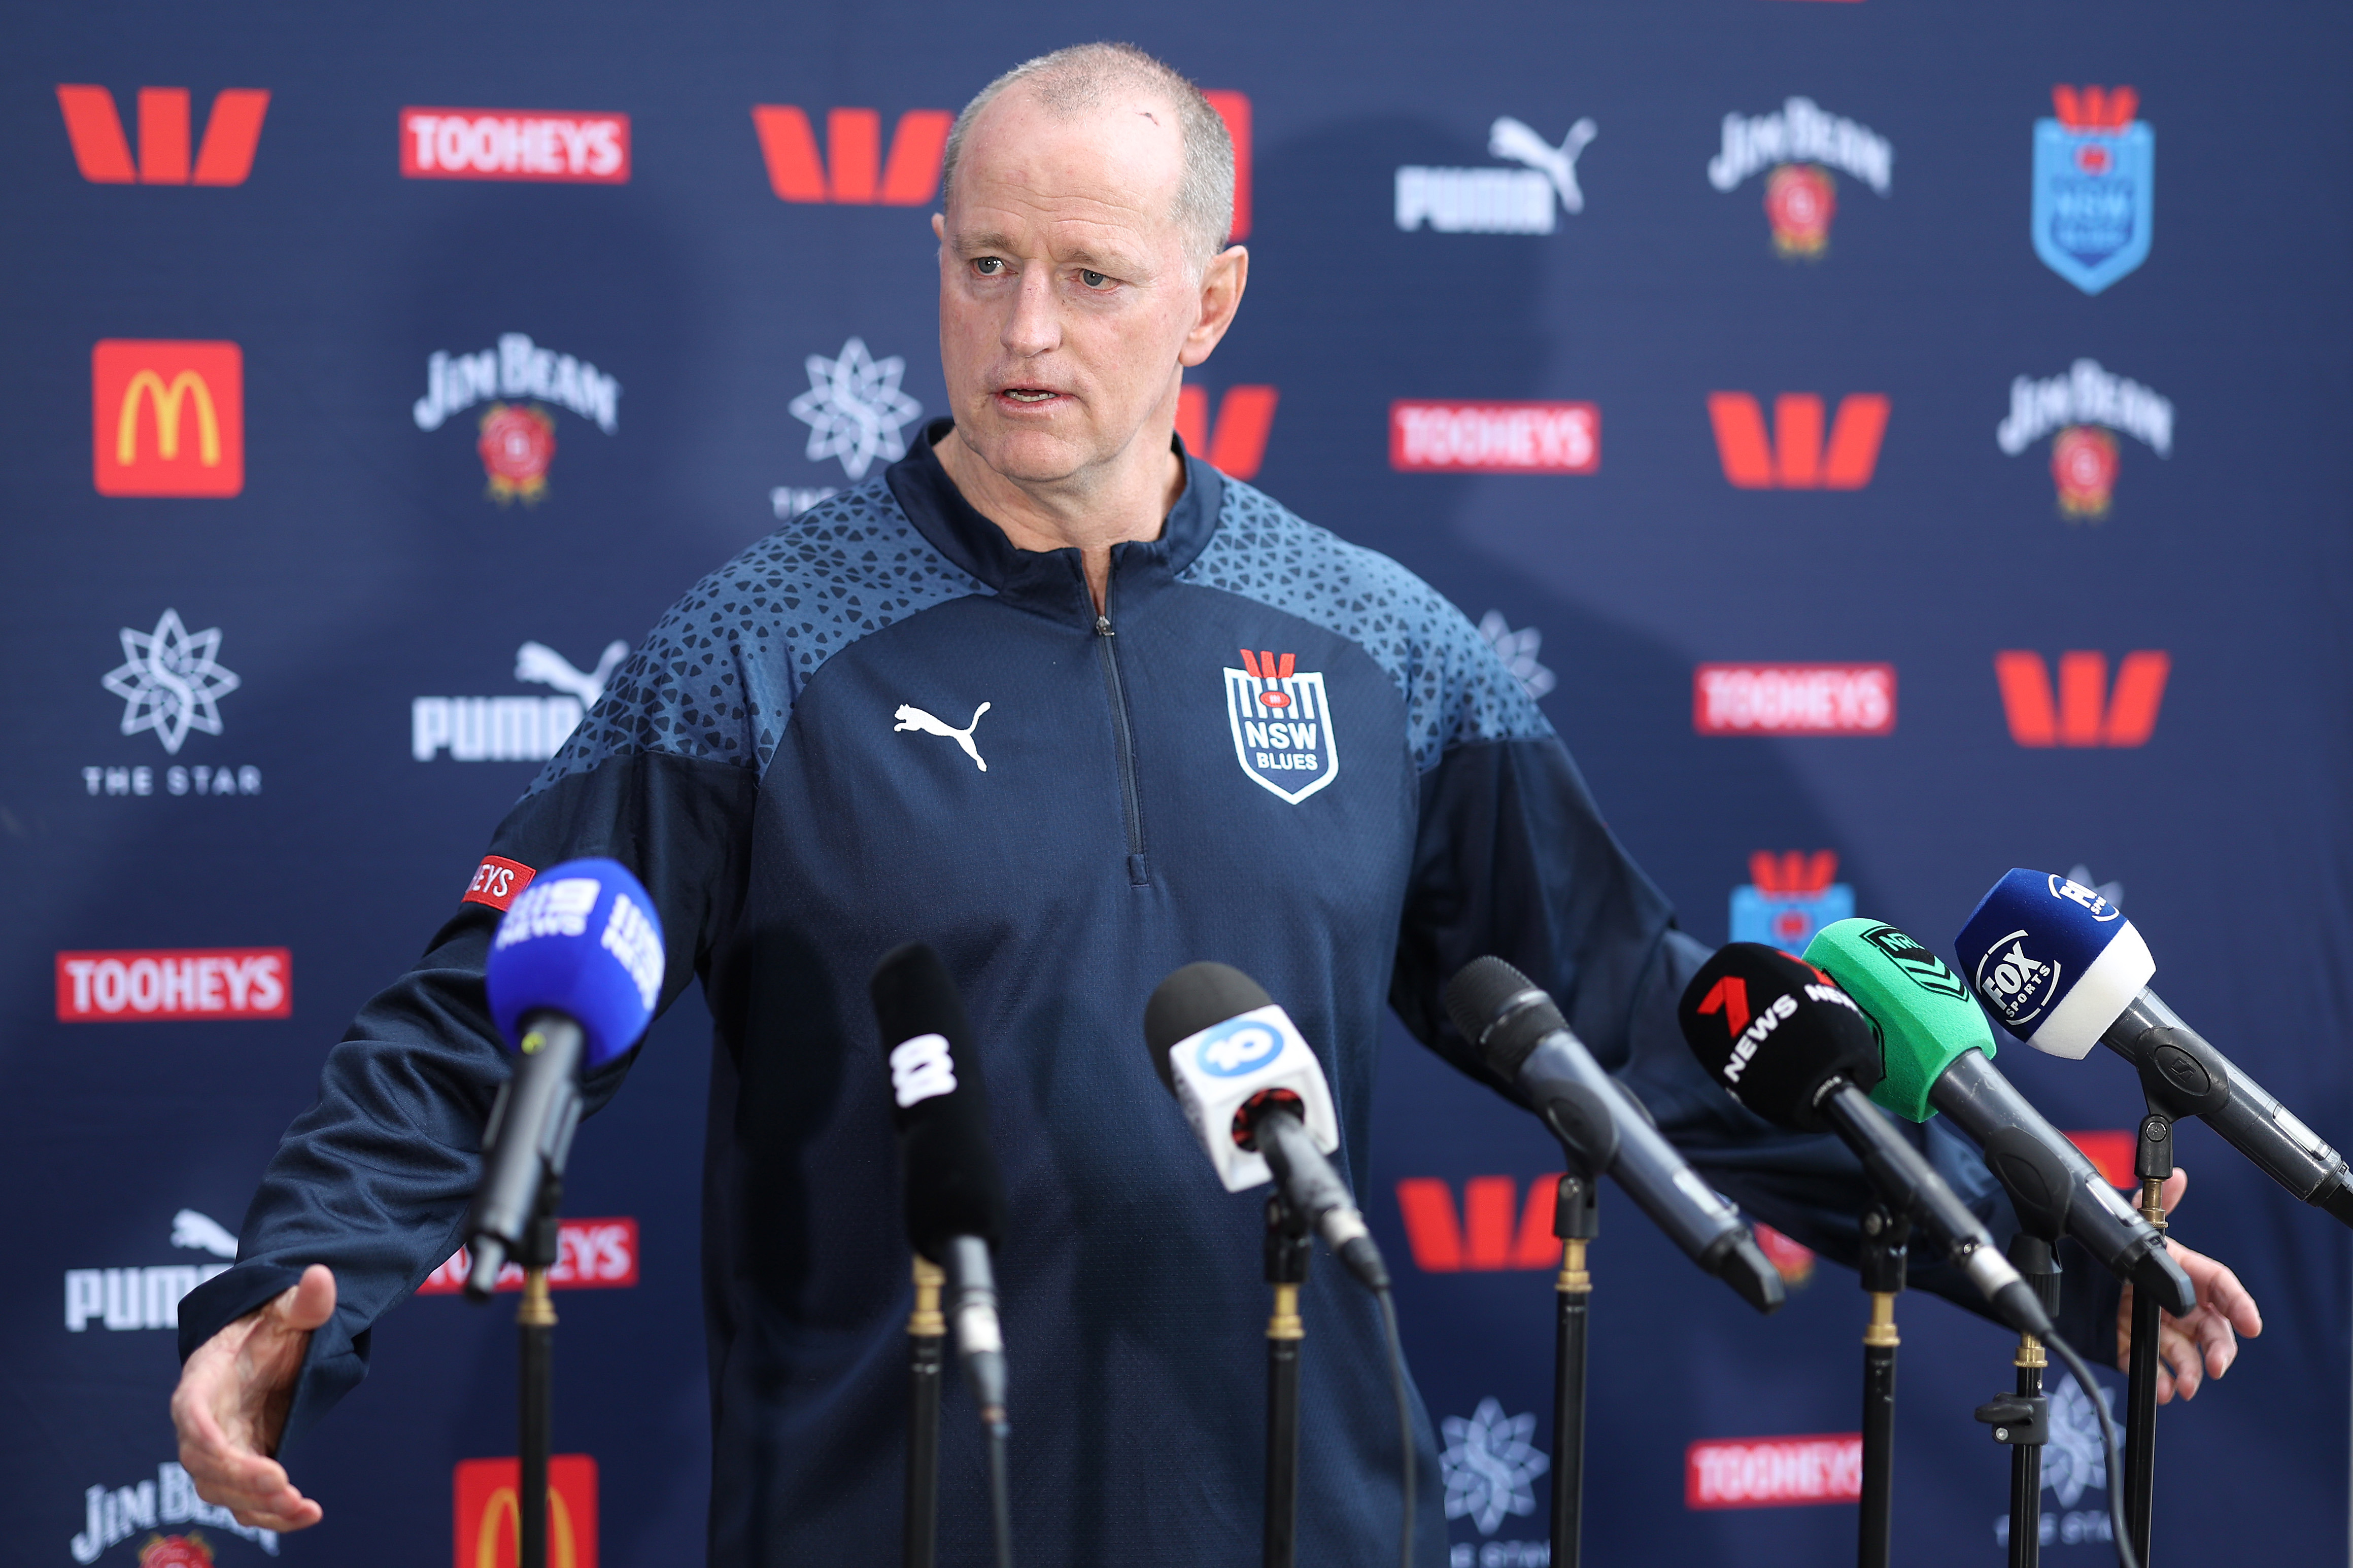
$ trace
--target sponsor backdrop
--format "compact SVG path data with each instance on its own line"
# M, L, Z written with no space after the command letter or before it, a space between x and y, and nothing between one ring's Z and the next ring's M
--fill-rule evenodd
M2350 1138L2346 681L2348 184L2345 16L2282 0L2211 6L1713 0L1450 5L965 8L961 5L404 6L366 16L155 5L20 13L0 76L8 267L0 308L5 752L0 752L0 1067L16 1287L7 1293L0 1533L16 1563L500 1564L513 1530L511 1298L474 1310L439 1276L375 1332L375 1373L291 1462L327 1522L286 1541L232 1525L170 1461L176 1301L227 1260L255 1176L354 1007L414 956L476 876L486 835L663 607L701 574L833 489L878 471L941 406L929 219L949 114L999 68L1065 41L1131 36L1212 89L1241 147L1250 296L1182 405L1187 442L1325 526L1403 559L1480 622L1568 738L1613 824L1699 935L1782 942L1860 910L1947 945L1980 892L2013 864L2073 872L2117 897L2156 948L2166 995L2327 1135ZM1820 1564L1852 1551L1862 1297L1849 1274L1778 1243L1793 1299L1769 1321L1694 1274L1612 1190L1597 1246L1590 1546L1595 1561ZM691 1562L701 1548L709 1444L697 1296L698 1184L708 1020L692 994L657 1026L626 1090L578 1143L559 1290L558 1559L569 1568ZM1397 1035L1383 1079L1366 1204L1394 1259L1419 1383L1443 1433L1454 1565L1543 1563L1554 1157L1533 1124ZM2230 1259L2262 1299L2267 1333L2160 1431L2160 1543L2171 1560L2336 1557L2348 1529L2348 1239L2191 1125L2179 1237ZM1969 1413L2010 1381L2006 1336L1937 1300L1905 1299L1896 1536L1907 1562L1997 1563L2008 1459ZM2119 1061L2042 1059L2013 1044L2002 1065L2121 1174L2139 1101ZM2062 1390L2044 1507L2054 1562L2106 1562L2106 1485L2087 1405Z

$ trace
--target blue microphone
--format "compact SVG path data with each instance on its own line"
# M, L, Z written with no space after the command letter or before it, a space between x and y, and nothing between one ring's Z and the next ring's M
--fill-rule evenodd
M1957 942L1961 971L1994 1018L2039 1051L2077 1060L2103 1043L2134 1064L2153 1106L2173 1117L2198 1116L2297 1197L2353 1226L2353 1173L2338 1152L2188 1026L2147 986L2157 967L2148 947L2121 910L2096 891L2067 878L2015 868L2000 880L1973 912Z
M497 1098L484 1133L484 1171L467 1226L472 1260L466 1292L478 1301L489 1299L508 1256L524 1246L545 1184L561 1178L580 1113L582 1076L630 1050L642 1037L659 998L666 966L662 931L651 899L628 868L607 858L566 861L539 874L514 900L494 934L485 973L492 1019L519 1060Z

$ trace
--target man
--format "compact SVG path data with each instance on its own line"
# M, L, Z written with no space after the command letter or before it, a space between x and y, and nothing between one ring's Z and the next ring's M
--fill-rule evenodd
M874 960L906 939L933 942L958 977L984 1055L1014 1221L997 1270L1016 1382L1016 1533L1028 1563L1235 1562L1255 1550L1261 1438L1255 1385L1264 1310L1255 1205L1223 1193L1146 1059L1139 1022L1151 988L1186 962L1222 958L1256 974L1324 1054L1351 1168L1359 1171L1383 1003L1467 1071L1484 1076L1443 1023L1440 986L1464 961L1493 951L1534 974L1728 1190L1800 1238L1852 1258L1860 1174L1834 1144L1772 1134L1699 1077L1673 1024L1673 1001L1704 956L1602 825L1559 739L1474 630L1424 584L1185 455L1171 436L1182 371L1208 359L1236 315L1250 258L1224 242L1234 168L1221 121L1189 83L1133 48L1093 45L1030 61L981 92L951 134L938 235L942 356L953 412L883 477L822 505L700 583L655 630L492 838L492 854L533 869L584 853L627 861L660 904L672 996L701 974L717 1023L705 1267L714 1421L713 1563L875 1562L897 1505L908 1266L891 1184L890 1100L863 991ZM414 972L371 1004L328 1058L320 1102L292 1125L247 1220L239 1264L181 1306L187 1368L173 1407L200 1492L280 1531L321 1518L269 1455L361 1377L364 1331L451 1251L479 1167L480 1126L505 1070L480 981L498 908L463 902ZM1362 1564L1394 1551L1397 1455L1374 1306L1328 1262L1309 1286L1301 1538L1306 1561ZM943 1547L952 1561L981 1552L979 1458L969 1423L948 1424ZM2227 1271L2201 1263L2212 1306L2193 1323L2215 1375L2258 1321ZM1440 1560L1444 1532L1426 1418L1420 1421L1421 1560ZM592 1107L617 1089L626 1061L591 1083Z

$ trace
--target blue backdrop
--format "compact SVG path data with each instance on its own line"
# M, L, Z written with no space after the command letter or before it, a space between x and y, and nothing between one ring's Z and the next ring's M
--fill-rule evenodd
M171 1468L172 1304L218 1257L329 1042L450 910L494 825L608 668L690 582L940 413L930 210L941 116L1015 60L1088 37L1132 37L1211 88L1247 146L1251 291L1187 415L1217 459L1341 535L1395 554L1506 640L1623 837L1703 938L1723 940L1737 890L1763 931L1793 940L1841 898L1945 946L1982 889L2020 863L2117 882L2173 1003L2327 1135L2349 1137L2347 671L2348 19L2313 5L1788 0L1187 8L417 4L370 13L158 5L10 8L0 79L6 746L0 753L0 1077L20 1282L2 1306L0 1534L15 1562L106 1563L290 1561L479 1563L456 1466L512 1452L512 1314L427 1295L382 1322L371 1378L292 1463L327 1522L280 1542L204 1517ZM1818 1564L1852 1549L1837 1448L1694 1447L1853 1432L1862 1296L1826 1265L1768 1321L1696 1278L1613 1192L1596 1249L1593 1561ZM1397 1033L1381 1083L1366 1205L1396 1260L1412 1364L1450 1442L1457 1564L1541 1563L1551 1274L1516 1234L1548 1141ZM660 1021L622 1098L580 1136L568 1212L636 1223L579 1256L605 1288L561 1293L558 1448L595 1458L596 1550L613 1566L691 1561L701 1549L709 1444L697 1300L698 1164L709 1034L698 998ZM2164 1553L2333 1557L2348 1525L2348 1239L2193 1126L2179 1140L2194 1184L2174 1234L2232 1262L2263 1304L2267 1333L2159 1431ZM2008 1459L1968 1414L2010 1378L2005 1335L1923 1296L1905 1299L1896 1531L1904 1562L1996 1563ZM2011 1047L2002 1066L2066 1128L2129 1128L2139 1104L2119 1061L2060 1062ZM2105 1503L2076 1408L2044 1502L2055 1563L2105 1561Z

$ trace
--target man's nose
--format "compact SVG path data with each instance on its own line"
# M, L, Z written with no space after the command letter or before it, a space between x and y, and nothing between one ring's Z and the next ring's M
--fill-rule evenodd
M1033 266L1026 270L1011 312L1005 324L1001 341L1008 352L1026 357L1035 357L1060 346L1060 326L1052 268Z

